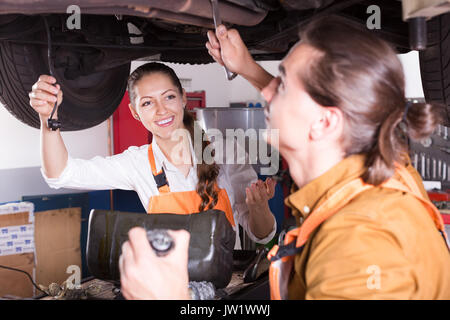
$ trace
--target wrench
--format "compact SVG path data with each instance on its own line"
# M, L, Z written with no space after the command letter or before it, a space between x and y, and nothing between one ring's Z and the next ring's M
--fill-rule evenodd
M50 29L48 22L45 16L43 18L47 36L48 48L48 64L51 77L52 75L56 80L55 73L53 68L52 59L52 47ZM50 116L47 120L47 126L53 131L55 131L61 128L61 123L58 119L53 119L54 114L57 108L57 102L55 102Z
M416 153L414 153L413 158L413 165L416 170L419 170L419 155Z
M220 17L219 11L218 0L210 0L212 5L213 18L215 27L215 30L221 23L222 25L222 21ZM228 70L226 66L224 66L227 78L229 81L233 80L237 75L237 74Z
M426 168L425 157L424 153L421 153L420 156L420 173L422 177L422 179L426 179Z
M431 178L432 180L436 180L437 178L437 163L435 158L432 158L431 163Z
M446 181L447 179L447 163L445 162L443 162L442 171L442 177L441 181Z

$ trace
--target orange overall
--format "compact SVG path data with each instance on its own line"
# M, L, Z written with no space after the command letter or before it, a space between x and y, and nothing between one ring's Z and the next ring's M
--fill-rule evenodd
M165 174L163 167L160 172L157 172L155 162L152 145L149 145L148 152L148 156L152 172L160 194L150 197L147 212L149 214L158 213L189 214L198 213L202 199L196 191L171 192ZM216 182L215 188L218 192L218 199L217 203L213 209L220 210L224 212L228 220L233 227L235 226L232 209L229 198L225 189L219 189Z
M320 205L311 213L300 227L287 232L284 241L284 245L279 246L275 245L269 253L268 258L271 262L269 273L270 289L272 299L287 299L288 295L288 284L291 277L293 266L293 259L296 255L301 253L310 235L326 220L336 213L353 199L361 193L375 187L372 185L364 183L360 177L349 182L337 191L326 201ZM418 199L424 206L431 217L438 230L442 235L448 247L447 236L445 232L442 218L437 208L427 199L425 199L414 179L405 167L397 165L395 170L404 182L403 183L396 179L392 178L383 183L380 187L398 190L411 194Z

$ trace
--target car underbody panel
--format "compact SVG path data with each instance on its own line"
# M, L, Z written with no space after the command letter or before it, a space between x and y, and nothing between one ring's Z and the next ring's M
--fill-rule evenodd
M76 3L80 10L81 14L93 14L126 15L160 19L176 23L185 23L208 28L213 28L212 14L210 0L137 0L127 1L119 0L103 1L81 0ZM237 4L239 1L219 1L219 7L223 21L228 23L237 24L248 26L253 26L261 22L267 14L267 10L263 7L249 6L254 1L242 1L242 5ZM66 13L68 8L74 4L72 0L49 1L35 0L30 0L22 1L19 5L17 1L5 0L0 5L0 12L7 13L33 14L56 13Z
M214 27L210 0L161 0L103 1L81 0L77 2L81 19L81 27L76 30L69 30L66 25L66 20L74 13L71 0L50 1L36 0L27 0L21 1L5 0L0 3L0 40L17 41L46 45L42 16L49 16L55 45L70 47L92 47L104 52L107 48L114 57L115 64L123 62L141 58L155 59L169 62L192 63L206 63L213 62L205 50L206 32ZM368 16L366 10L368 5L376 3L383 7L382 16L383 28L375 31L392 43L402 52L408 51L407 26L401 19L401 2L389 0L368 1L360 0L307 0L303 1L287 0L229 0L219 2L220 13L224 24L237 29L253 55L258 60L280 60L298 39L298 29L315 17L326 14L337 13L359 24L365 24ZM112 20L118 20L135 33L112 34L106 25Z

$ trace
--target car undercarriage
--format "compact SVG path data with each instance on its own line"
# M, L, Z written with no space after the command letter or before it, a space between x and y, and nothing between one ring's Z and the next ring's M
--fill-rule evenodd
M99 124L113 113L124 93L131 60L154 60L166 62L200 64L213 62L205 47L207 31L214 28L210 0L164 0L102 1L82 0L74 7L69 0L57 1L27 0L20 3L10 0L0 2L0 49L3 62L0 83L4 89L1 99L6 108L20 120L36 128L40 125L37 115L27 108L27 94L40 73L48 73L47 53L49 36L51 38L52 58L56 75L65 93L65 101L60 115L64 121L63 130L79 130ZM313 19L324 15L337 14L358 25L366 25L369 15L367 8L374 5L380 8L381 28L371 30L392 44L400 54L411 50L411 32L405 19L401 1L383 0L372 1L358 0L309 0L305 1L251 0L218 1L221 17L226 26L237 29L256 60L281 60L298 40L298 29ZM421 54L424 90L427 99L440 102L450 106L449 70L448 29L449 13L428 21L429 30L439 29L438 39L429 31L429 47L438 44L439 48L426 49ZM436 59L438 55L444 58L438 65L427 61ZM46 35L44 19L49 23L50 33ZM432 74L427 78L427 69L430 65ZM79 19L78 24L68 22ZM437 76L440 84L434 82ZM437 67L439 75L435 74Z

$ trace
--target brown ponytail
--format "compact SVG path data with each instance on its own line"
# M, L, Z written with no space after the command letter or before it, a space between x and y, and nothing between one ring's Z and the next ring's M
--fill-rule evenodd
M402 161L402 155L408 152L407 141L408 138L417 141L427 138L434 130L441 120L440 106L436 104L418 103L407 102L404 111L400 110L394 113L390 114L382 124L380 130L377 143L368 153L366 161L367 170L363 177L366 182L377 185L383 182L392 176L394 169L393 163Z
M393 175L395 162L400 162L407 149L407 138L419 140L429 136L441 119L438 105L430 104L411 104L408 109L405 97L403 68L395 52L389 44L365 29L357 27L340 17L326 16L311 22L300 33L301 43L309 45L319 53L311 60L307 70L302 72L299 77L306 91L321 106L338 106L344 115L345 127L341 142L347 156L354 154L366 154L366 171L361 178L366 182L377 186Z
M198 182L196 188L197 192L201 198L202 202L199 207L199 212L209 209L211 209L217 204L218 198L218 194L215 185L219 172L219 167L216 163L208 164L202 162L197 164L197 170ZM128 91L131 103L134 104L135 96L134 88L137 83L143 76L155 73L161 73L169 77L178 90L181 95L183 91L180 81L173 69L161 63L147 63L137 68L129 77L128 82ZM194 130L195 122L193 116L185 108L183 122L190 134L191 140L195 144L194 135ZM207 141L202 141L202 154L209 142ZM204 132L202 129L202 137L204 136Z

